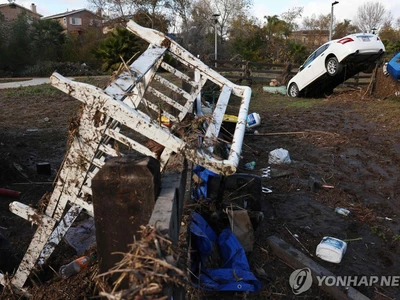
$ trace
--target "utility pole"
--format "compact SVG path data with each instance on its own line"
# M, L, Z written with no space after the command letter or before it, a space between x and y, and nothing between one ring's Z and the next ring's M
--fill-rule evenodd
M215 39L215 69L217 66L217 56L218 58L217 53L217 31L218 17L221 15L217 14L213 14L214 22Z
M334 9L334 5L338 4L339 3L338 1L334 1L331 5L331 18L330 22L329 35L329 41L332 40L332 36L333 22L334 17L333 15Z

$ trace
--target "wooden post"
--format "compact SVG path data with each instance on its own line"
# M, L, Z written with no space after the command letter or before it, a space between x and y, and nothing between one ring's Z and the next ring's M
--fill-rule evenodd
M128 245L133 243L135 235L138 237L138 231L141 225L148 224L159 190L161 184L160 165L158 161L150 156L140 160L136 160L128 157L119 157L108 160L103 167L92 180L93 200L94 215L96 231L97 248L99 261L99 272L103 273L112 268L115 264L121 260L121 255L113 254L115 252L127 253L129 249Z

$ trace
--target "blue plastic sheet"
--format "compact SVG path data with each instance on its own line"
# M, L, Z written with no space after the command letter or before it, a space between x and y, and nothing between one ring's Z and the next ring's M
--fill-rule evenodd
M245 291L256 292L261 289L261 284L250 270L246 255L244 249L229 228L223 230L218 237L202 216L195 212L192 216L193 220L191 226L191 232L193 235L194 244L192 244L196 251L198 260L194 259L195 263L191 265L194 274L200 274L199 280L194 282L196 286L209 291ZM216 269L209 269L202 267L201 270L196 269L197 265L196 262L201 261L203 266L207 258L210 254L213 248L215 242L218 244L221 257L224 262L223 267Z
M193 196L194 200L207 199L209 199L208 189L208 185L209 177L218 177L219 175L201 166L197 165L193 170L193 171L202 181L201 185L193 189Z

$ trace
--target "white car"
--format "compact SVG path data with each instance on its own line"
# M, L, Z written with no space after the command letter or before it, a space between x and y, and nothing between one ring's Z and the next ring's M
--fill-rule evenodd
M334 88L349 78L360 72L371 72L375 66L376 62L385 52L385 48L381 40L377 35L366 33L358 33L346 36L340 39L329 41L314 51L300 67L298 72L289 82L287 86L287 94L292 97L305 96L315 96L328 95L332 93Z

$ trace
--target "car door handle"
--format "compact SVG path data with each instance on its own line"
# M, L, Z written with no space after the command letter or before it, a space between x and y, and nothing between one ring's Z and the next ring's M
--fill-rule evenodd
M309 69L311 67L311 63L308 67Z
M325 55L323 54L321 54L321 57Z

